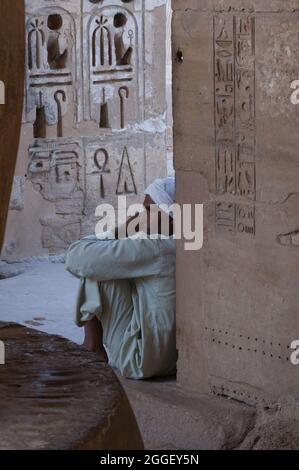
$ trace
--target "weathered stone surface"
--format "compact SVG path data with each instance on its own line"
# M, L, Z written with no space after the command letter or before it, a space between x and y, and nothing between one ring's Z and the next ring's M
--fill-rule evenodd
M10 210L15 210L20 211L24 209L24 191L25 179L26 178L18 176L20 177L14 177L14 181L13 184L11 197L10 202L10 207L9 205Z
M132 381L121 379L121 381L130 401L141 431L146 449L151 450L209 450L232 449L238 447L253 429L255 424L256 414L255 408L232 401L193 393L188 390L178 387L174 380L164 380Z
M89 231L94 232L95 225L93 218L97 205L104 203L116 204L118 194L125 194L128 198L128 204L142 200L144 187L157 177L165 176L167 172L166 143L167 116L166 109L166 0L133 1L111 0L93 2L82 0L58 0L52 5L46 0L26 0L26 81L22 133L16 173L18 177L27 176L22 213L10 213L4 256L12 258L43 254L46 249L53 253L64 249L52 236L50 245L44 243L43 229L39 225L41 219L74 215L80 217L81 229L79 237ZM19 238L15 231L19 225L25 233L31 230L30 236Z
M266 424L259 426L252 431L239 448L241 450L298 450L299 446L299 421L291 420L284 421L277 421L267 422Z
M238 448L242 450L248 449L259 450L298 450L299 444L299 416L298 397L294 399L285 398L280 403L270 407L259 408L257 411L257 419L254 427L248 434L242 443Z
M69 449L88 450L133 450L142 449L143 445L134 416L124 392L115 375L108 365L99 362L98 354L88 353L82 348L62 338L48 335L13 324L0 323L0 338L5 344L5 365L0 367L1 424L0 437L0 450L65 450Z
M141 381L130 381L120 378L131 404L141 431L146 449L163 450L190 450L195 449L210 450L298 450L299 444L299 399L284 399L270 406L261 403L256 407L243 404L238 401L198 393L177 385L174 379Z
M6 279L10 278L15 277L23 273L24 271L23 267L20 267L20 265L16 264L11 265L5 262L1 262L0 260L0 280L2 279Z
M251 403L276 400L282 395L296 395L299 383L299 369L290 362L290 344L298 335L298 233L299 225L298 200L299 167L298 162L298 107L291 103L291 81L299 78L298 1L174 1L173 45L175 56L180 49L182 61L178 55L174 68L175 164L177 172L177 200L181 203L204 203L204 248L198 253L184 253L182 244L178 243L178 314L179 382L203 391L208 391Z
M80 238L81 228L80 218L72 216L49 216L47 217L41 218L40 222L42 226L42 242L44 248L48 248L50 254L54 254L58 253L67 249L72 242L72 241Z

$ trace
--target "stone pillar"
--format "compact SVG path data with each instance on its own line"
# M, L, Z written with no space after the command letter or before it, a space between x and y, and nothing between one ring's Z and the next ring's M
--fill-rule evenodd
M4 239L7 217L18 149L21 121L23 97L24 54L24 5L22 0L18 0L13 4L8 0L2 0L0 6L0 54L1 58L0 65L0 169L0 252Z
M178 244L178 379L181 384L201 391L226 396L250 403L275 400L280 396L298 394L299 368L290 362L292 340L299 339L298 307L299 301L298 279L299 181L298 151L299 135L299 107L291 103L291 81L299 79L298 1L227 0L173 0L174 18L173 24L174 72L175 167L177 174L177 199L179 203L204 203L204 248L198 252L184 252L182 243Z
M128 195L128 203L141 201L144 189L154 178L166 175L166 42L166 0L26 0L26 76L22 134L4 254L8 258L45 254L54 254L64 251L72 241L94 231L96 222L95 209L100 203L116 203L118 195Z

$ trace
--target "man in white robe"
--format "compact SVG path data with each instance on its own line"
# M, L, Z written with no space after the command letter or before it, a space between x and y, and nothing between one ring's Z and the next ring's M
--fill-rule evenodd
M87 237L73 244L68 251L66 262L66 268L80 280L76 311L76 325L85 327L85 345L87 349L98 352L105 361L107 349L111 364L117 368L124 377L135 379L141 379L156 376L163 376L175 373L177 358L175 324L175 241L173 236L165 237L160 234L154 239L130 237L117 240L100 240L95 236ZM152 204L165 204L170 206L174 199L174 179L168 178L163 180L156 180L145 192L146 197L144 203L147 211ZM169 216L170 228L173 220Z

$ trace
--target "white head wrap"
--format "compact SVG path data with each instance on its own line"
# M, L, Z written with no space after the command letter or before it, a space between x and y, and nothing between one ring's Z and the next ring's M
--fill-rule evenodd
M175 178L156 179L145 191L144 194L150 196L153 201L158 205L164 204L170 207L174 203L175 195Z
M150 196L154 203L160 206L161 204L166 205L161 209L166 213L171 216L173 216L172 211L166 209L173 205L175 197L175 178L168 178L155 180L145 191L144 194ZM101 240L114 239L116 234L112 231L107 231L105 232L96 234L97 238ZM143 232L140 232L128 238L147 238L147 234ZM164 235L156 235L156 236L162 238L160 237ZM155 235L151 235L153 239ZM168 236L165 237L168 238Z

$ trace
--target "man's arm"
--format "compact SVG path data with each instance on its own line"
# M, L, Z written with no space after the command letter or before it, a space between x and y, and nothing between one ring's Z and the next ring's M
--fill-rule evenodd
M162 260L160 250L160 240L143 239L99 240L95 237L88 237L71 245L67 253L66 260L66 267L69 272L78 277L84 277L99 281L107 281L111 280L137 278L158 275L161 271L161 266Z

